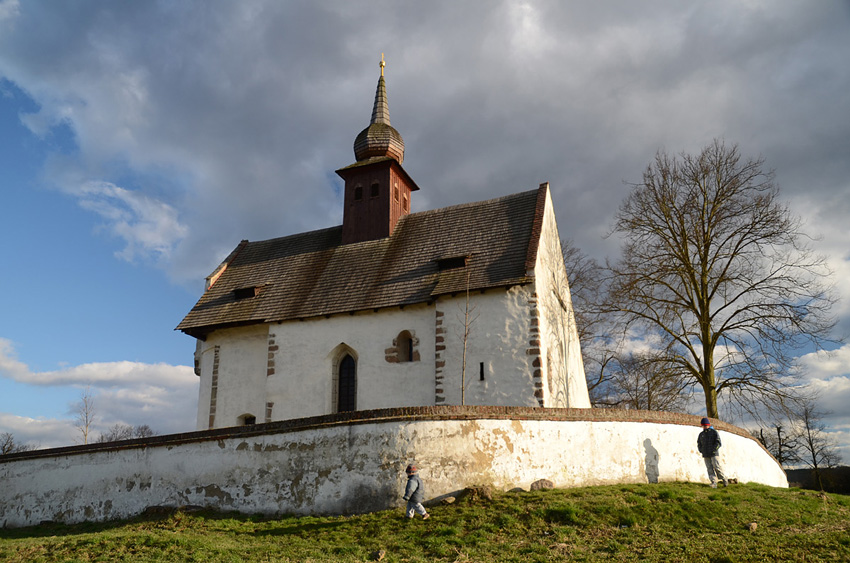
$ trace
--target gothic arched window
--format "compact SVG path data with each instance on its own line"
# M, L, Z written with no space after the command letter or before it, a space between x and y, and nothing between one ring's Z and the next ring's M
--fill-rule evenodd
M339 363L338 374L337 412L344 412L356 410L356 363L352 355L346 354Z

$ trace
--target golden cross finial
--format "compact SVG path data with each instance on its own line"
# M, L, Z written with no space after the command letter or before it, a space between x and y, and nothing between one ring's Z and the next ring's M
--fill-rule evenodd
M381 70L381 75L383 78L384 74L384 69L386 62L385 64L384 57L384 53L382 53L381 58L380 66Z

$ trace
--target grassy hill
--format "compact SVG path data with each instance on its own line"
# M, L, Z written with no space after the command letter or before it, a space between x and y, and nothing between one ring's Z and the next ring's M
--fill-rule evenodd
M652 485L625 485L496 494L492 500L462 501L430 508L432 519L407 521L399 510L347 517L285 517L281 518L205 513L177 513L157 518L140 518L124 522L67 526L54 524L16 530L0 530L0 560L9 562L74 561L251 561L349 562L370 560L423 562L564 561L676 561L721 563L752 561L850 561L850 497L792 489L778 489L757 485L735 485L715 490L699 484L672 483Z

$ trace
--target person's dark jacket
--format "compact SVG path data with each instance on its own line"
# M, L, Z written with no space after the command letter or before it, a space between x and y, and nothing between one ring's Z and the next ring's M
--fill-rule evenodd
M424 487L422 481L417 473L409 475L403 499L415 503L421 503L424 498Z
M705 458L718 456L718 450L721 446L721 440L718 432L712 427L707 427L699 434L698 441L698 450Z

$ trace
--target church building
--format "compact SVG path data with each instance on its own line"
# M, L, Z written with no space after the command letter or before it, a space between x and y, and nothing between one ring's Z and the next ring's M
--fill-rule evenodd
M558 230L548 184L509 196L411 214L412 198L420 188L403 168L404 141L390 123L382 61L371 121L354 141L355 162L336 171L344 179L343 223L339 226L262 241L240 243L207 279L205 292L176 329L196 338L195 371L200 378L197 426L199 430L314 416L346 411L410 406L475 405L590 408L589 400Z

